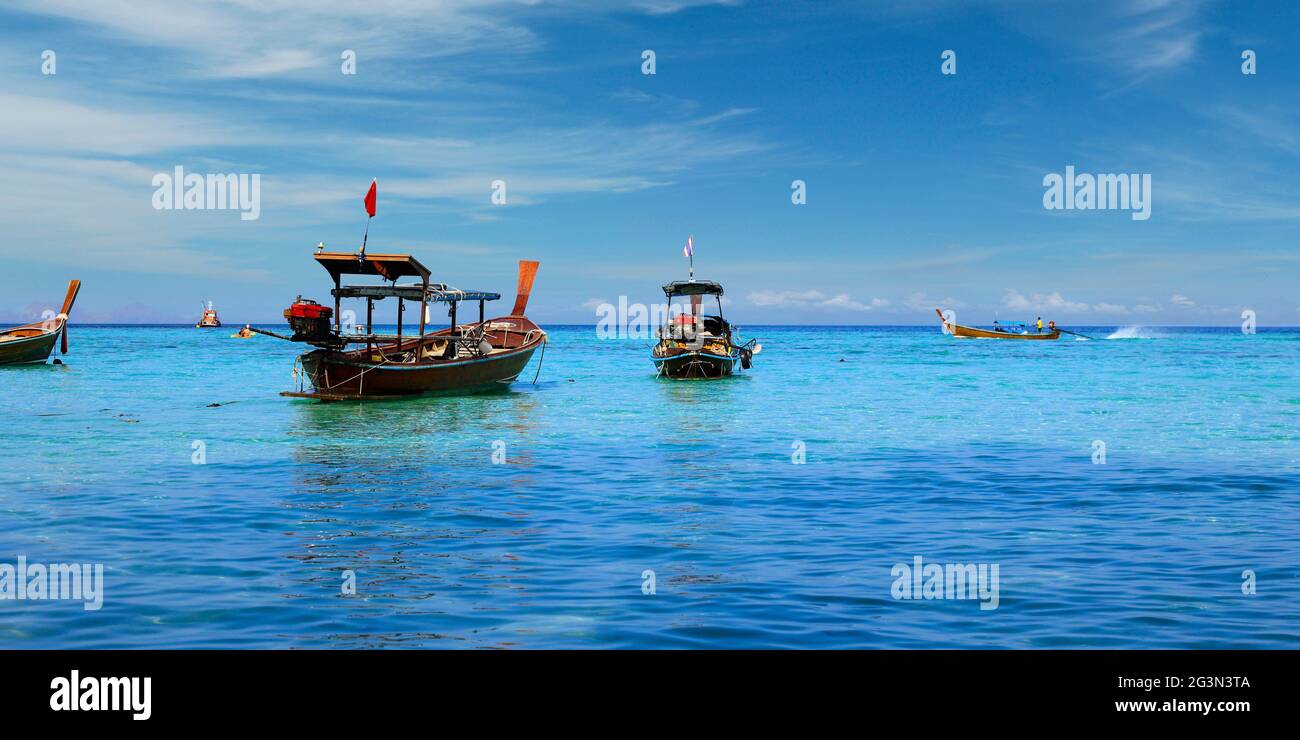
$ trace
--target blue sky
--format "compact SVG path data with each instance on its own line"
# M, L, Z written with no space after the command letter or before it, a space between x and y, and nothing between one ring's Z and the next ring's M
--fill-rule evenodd
M1248 307L1262 326L1300 324L1295 274L1300 216L1300 11L1294 3L1137 0L1088 3L1024 0L804 3L643 0L376 2L306 9L299 2L12 2L0 16L0 128L1 318L25 320L60 300L69 277L85 281L74 317L83 321L176 322L196 319L201 300L213 299L227 322L272 321L297 293L327 299L326 275L309 258L316 243L355 250L365 223L361 199L372 177L379 179L379 214L371 226L371 251L411 251L453 286L512 293L516 259L543 261L529 314L542 323L595 323L597 302L657 301L659 284L685 275L682 243L695 234L698 275L725 283L730 316L742 323L932 323L935 306L953 307L967 324L1042 316L1068 324L1237 324ZM1087 173L1150 173L1152 218L1136 222L1124 211L1050 211L1043 208L1043 177L1071 165ZM261 218L244 222L235 211L154 210L152 177L180 165L188 171L261 174ZM1257 52L1258 75L1241 74L1243 49ZM340 53L355 50L358 74L342 75ZM957 53L957 75L941 75L941 52ZM807 204L791 204L791 181L807 182ZM506 181L507 204L491 204L491 181ZM45 49L56 52L57 75L40 74ZM641 74L644 49L656 52L656 75Z

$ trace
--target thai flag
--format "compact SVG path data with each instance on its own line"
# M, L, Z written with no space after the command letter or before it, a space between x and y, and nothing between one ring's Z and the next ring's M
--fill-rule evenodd
M693 258L693 235L690 235L686 244L683 250L683 254L689 258Z

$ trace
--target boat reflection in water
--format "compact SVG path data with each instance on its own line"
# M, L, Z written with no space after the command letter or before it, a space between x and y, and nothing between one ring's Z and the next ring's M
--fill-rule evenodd
M518 560L551 542L542 528L554 504L543 494L545 479L537 470L539 391L507 389L500 393L433 396L358 404L292 404L293 419L285 429L294 468L293 485L280 487L275 504L291 518L275 535L287 562L279 593L298 607L311 609L324 644L360 648L463 645L505 647L519 638L510 630L495 630L505 621L525 618L526 610L502 614L499 601L507 594L524 601L547 599L557 590L535 580L536 559ZM368 439L384 446L380 455L360 447Z

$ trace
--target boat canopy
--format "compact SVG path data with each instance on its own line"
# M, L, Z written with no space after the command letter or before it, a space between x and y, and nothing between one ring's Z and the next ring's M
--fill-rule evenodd
M693 280L691 281L674 281L663 286L664 293L670 299L675 296L712 295L723 296L723 287L717 282L702 280Z
M411 255L399 254L373 254L326 252L319 252L314 255L317 262L327 270L337 283L341 275L369 275L378 276L390 281L403 277L416 277L426 282L432 273Z
M426 290L424 284L410 284L406 285L368 285L342 286L330 291L336 298L357 298L378 299L393 297L419 302L423 299L429 302L492 301L501 299L500 293L480 291L460 290L440 284L430 284Z

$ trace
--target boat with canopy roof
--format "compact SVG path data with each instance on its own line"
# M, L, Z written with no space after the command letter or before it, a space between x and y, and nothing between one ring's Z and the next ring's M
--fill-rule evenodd
M722 314L721 298L724 292L723 287L717 282L692 279L685 281L675 281L662 286L670 306L674 297L689 297L690 311L670 316L668 322L655 333L659 340L652 350L652 360L660 376L677 379L698 378L717 378L734 374L737 364L744 370L751 366L753 356L762 350L753 338L747 342L740 341L738 328L726 321ZM701 302L705 295L714 296L717 301L717 315L701 315Z
M431 271L411 255L351 253L318 251L313 257L328 272L333 282L334 309L300 297L283 313L294 331L291 338L256 328L252 331L312 345L317 348L298 357L302 369L299 388L280 395L326 401L407 396L438 391L469 391L504 387L517 378L548 335L524 315L538 265L536 261L519 261L517 298L509 315L485 319L485 303L500 299L500 293L457 289L431 281ZM345 334L341 321L341 301L346 298L366 301L365 331ZM372 323L375 303L392 298L397 300L396 334L376 334ZM450 327L429 332L430 309L435 303L449 306ZM478 303L477 321L460 322L459 307L465 303ZM418 304L418 329L410 334L405 316L408 304ZM343 285L343 276L378 276L380 284ZM400 283L403 278L414 278L414 282Z
M942 309L935 309L941 320L944 333L960 338L977 338L1027 340L1055 340L1059 338L1063 330L1055 326L1054 322L1049 322L1050 330L1046 332L1039 332L1031 331L1031 327L1023 323L1002 323L994 322L994 328L988 329L960 325L946 317Z

